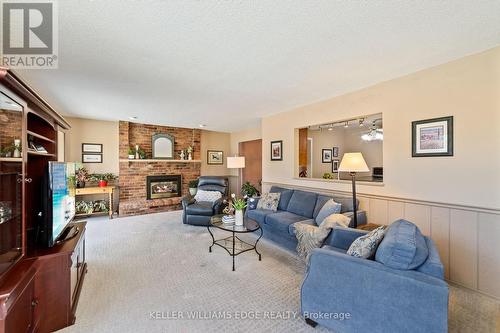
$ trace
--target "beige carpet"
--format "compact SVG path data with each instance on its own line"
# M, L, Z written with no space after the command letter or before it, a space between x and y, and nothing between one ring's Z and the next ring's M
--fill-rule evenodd
M182 225L180 211L110 220L103 218L89 219L87 234L87 259L89 270L83 287L75 325L62 331L68 333L149 332L332 332L322 327L312 329L296 314L299 310L299 291L304 269L304 264L292 254L266 241L260 243L259 249L263 257L260 263L252 252L236 258L236 272L231 272L231 259L223 249L216 247L211 255L207 250L211 240L205 228ZM495 332L499 326L499 302L462 288L451 286L449 332ZM260 317L237 319L227 317L246 314ZM213 318L214 314L221 314L219 318Z

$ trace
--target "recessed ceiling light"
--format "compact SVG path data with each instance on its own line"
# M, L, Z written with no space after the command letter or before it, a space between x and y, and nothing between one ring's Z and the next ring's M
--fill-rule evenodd
M200 124L199 126L200 128L204 128L208 125L202 124Z
M348 128L349 127L349 123L347 120L344 125L344 128Z
M130 120L136 120L139 118L136 116L132 116L128 117Z

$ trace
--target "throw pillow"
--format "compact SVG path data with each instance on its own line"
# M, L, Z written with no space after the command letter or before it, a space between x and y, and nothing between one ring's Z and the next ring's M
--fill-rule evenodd
M379 244L384 236L385 229L384 225L375 229L369 233L358 238L352 243L347 251L347 255L350 255L355 257L367 259L373 257Z
M221 198L222 198L222 194L218 191L217 191L198 190L194 198L197 202L214 202Z
M315 221L318 226L321 225L324 219L332 214L336 214L340 213L341 209L341 204L337 203L333 199L329 199L322 207L319 212L315 219Z
M257 209L261 209L268 210L277 211L280 199L280 193L266 193L261 196L261 197L257 204Z
M323 221L319 226L320 228L324 228L331 229L335 227L339 227L348 228L351 220L351 218L343 214L331 214L323 220Z
M324 240L328 237L330 230L325 228L320 228L316 226L297 222L295 225L296 237L298 241L297 248L298 255L307 261L307 259L312 250L321 246Z

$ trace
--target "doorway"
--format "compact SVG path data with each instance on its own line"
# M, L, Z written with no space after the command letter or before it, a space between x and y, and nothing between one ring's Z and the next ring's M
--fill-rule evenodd
M239 156L245 156L245 168L241 169L239 187L247 181L257 188L259 192L261 192L262 170L262 139L257 139L259 140L254 140L242 142L239 143Z

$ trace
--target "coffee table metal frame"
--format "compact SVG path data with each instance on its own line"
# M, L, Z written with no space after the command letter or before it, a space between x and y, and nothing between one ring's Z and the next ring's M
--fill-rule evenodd
M212 253L212 247L216 245L226 250L232 258L232 271L235 271L235 257L243 253L254 250L257 254L260 262L261 260L261 255L257 249L257 245L263 234L263 230L257 222L249 219L245 219L242 229L238 230L238 227L233 224L229 225L219 222L221 224L215 224L214 220L222 218L222 215L217 215L212 217L207 227L212 239L212 243L209 247L209 253ZM260 230L260 234L253 245L239 238L236 234L252 233L257 231ZM210 228L213 227L231 233L231 236L216 240ZM255 223L255 227L247 229L244 224ZM236 241L240 242L241 248L236 248Z

